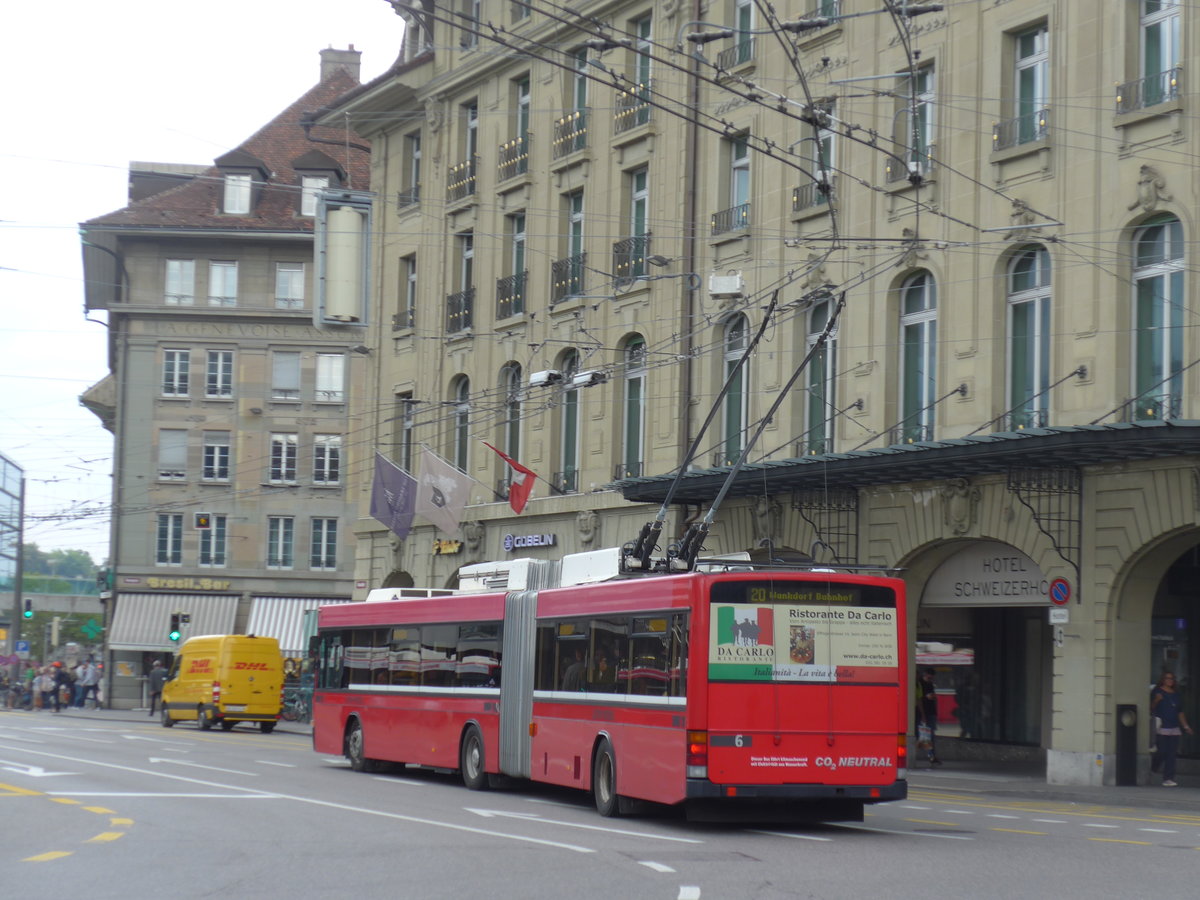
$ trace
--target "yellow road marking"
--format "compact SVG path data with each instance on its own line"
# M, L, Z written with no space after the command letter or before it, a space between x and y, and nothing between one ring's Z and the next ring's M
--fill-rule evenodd
M82 807L87 811L100 814L110 815L115 814L115 811L103 807L93 806Z
M911 818L908 818L904 820L914 823L936 825L950 827L959 827L961 823L944 822Z
M0 792L6 793L19 796L40 796L42 792L5 784L0 784Z
M1124 839L1113 839L1097 838L1093 837L1088 839L1092 841L1129 844L1145 846L1152 846L1152 842L1139 841Z
M110 818L110 824L113 826L123 825L128 826L133 825L134 821L130 818L118 817Z
M125 832L121 832L103 832L87 840L86 843L93 843L113 841L118 839L124 836Z
M1040 836L1044 836L1048 834L1047 832L1029 830L1002 828L996 827L989 830L1000 832L1013 833Z
M50 799L54 802L66 805L79 805L80 801L68 798L55 797Z
M23 861L32 862L41 862L50 861L71 855L73 854L67 851L52 851L23 859Z

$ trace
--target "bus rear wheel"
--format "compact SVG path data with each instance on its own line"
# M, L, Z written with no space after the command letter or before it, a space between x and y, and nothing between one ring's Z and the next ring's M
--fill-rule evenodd
M596 809L603 817L614 817L620 815L621 810L617 790L615 754L609 742L605 739L597 750L593 764L593 791Z
M360 772L373 772L378 771L378 761L365 757L364 752L364 733L360 722L356 719L350 727L345 737L345 754L349 760L351 769Z
M471 790L485 790L488 786L488 778L486 772L484 743L478 727L472 726L467 731L463 740L460 753L460 767L462 779L466 787Z

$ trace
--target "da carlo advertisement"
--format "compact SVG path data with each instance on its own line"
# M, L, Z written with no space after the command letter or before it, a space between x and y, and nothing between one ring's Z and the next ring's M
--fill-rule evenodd
M898 678L897 621L895 609L866 607L837 607L794 604L753 605L749 604L713 604L710 631L709 679L719 681L754 681L895 684Z

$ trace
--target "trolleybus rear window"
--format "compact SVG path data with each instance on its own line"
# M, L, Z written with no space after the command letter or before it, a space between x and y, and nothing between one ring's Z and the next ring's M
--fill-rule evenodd
M898 623L895 592L886 586L853 583L782 581L722 581L712 586L709 645L709 679L714 681L807 682L859 684L898 684Z

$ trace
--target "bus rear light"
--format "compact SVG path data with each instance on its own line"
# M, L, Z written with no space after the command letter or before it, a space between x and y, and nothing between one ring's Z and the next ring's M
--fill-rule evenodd
M687 736L686 769L686 776L690 778L707 778L708 744L708 736L706 731L688 731Z
M907 736L904 734L898 734L897 739L897 758L896 762L897 768L897 778L902 779L907 777Z

